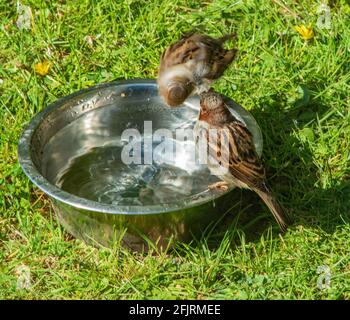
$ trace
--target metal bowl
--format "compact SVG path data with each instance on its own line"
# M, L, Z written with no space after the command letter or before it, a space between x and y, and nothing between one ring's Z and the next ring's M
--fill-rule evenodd
M169 246L171 240L188 241L201 235L208 226L219 219L232 204L229 200L231 191L208 190L207 185L216 181L204 165L200 165L189 158L189 150L194 148L193 138L189 137L186 141L179 141L175 133L180 129L192 129L196 121L199 109L199 99L195 96L189 98L182 107L172 109L165 105L158 95L157 83L153 80L114 81L99 85L74 93L55 102L34 117L20 139L18 149L20 163L24 171L31 181L52 199L54 209L66 230L73 235L88 242L110 246L118 242L134 250L147 250L149 244L153 243L159 247ZM141 136L132 140L138 142L143 160L151 147L154 160L147 164L125 164L122 158L122 149L131 142L124 138L125 129L139 130ZM226 98L232 113L247 125L253 135L257 151L260 155L262 150L262 137L261 132L255 120L248 112L231 100ZM175 137L165 136L146 144L145 125L152 126L152 133L159 129L170 131ZM160 143L171 144L176 148L175 157L170 157L164 150L158 153ZM127 156L134 156L135 149Z

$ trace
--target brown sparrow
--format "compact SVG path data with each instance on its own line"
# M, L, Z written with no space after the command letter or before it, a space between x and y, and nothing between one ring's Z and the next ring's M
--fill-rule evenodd
M200 109L199 118L194 130L196 141L197 151L200 142L199 139L203 139L208 157L207 163L211 173L219 177L223 181L217 184L217 188L224 184L233 186L232 185L242 188L246 188L256 192L268 207L279 225L282 231L286 230L290 220L288 216L282 207L274 197L266 182L265 170L256 152L252 135L243 123L234 117L225 103L221 95L211 90L200 95ZM204 150L199 149L199 153Z
M224 36L218 39L196 33L193 33L183 36L180 40L168 47L161 56L158 79L159 92L169 106L176 106L182 104L190 94L200 93L208 90L212 81L221 77L224 72L236 56L237 50L233 49L227 50L222 47L227 40L235 38L234 34Z

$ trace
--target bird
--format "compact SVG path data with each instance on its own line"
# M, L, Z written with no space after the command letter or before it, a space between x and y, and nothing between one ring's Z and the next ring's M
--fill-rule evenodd
M286 231L288 226L291 222L289 215L276 199L267 184L265 169L256 151L252 135L246 126L231 113L222 95L211 89L207 92L200 94L200 110L197 123L194 128L194 135L196 143L196 149L200 152L206 152L208 156L207 159L207 165L212 174L216 175L221 181L211 186L214 188L222 188L226 189L230 186L235 186L241 188L249 189L257 193L270 210L283 233ZM201 148L201 142L206 145L206 149Z
M183 35L181 39L168 47L161 56L157 82L160 95L170 107L180 106L191 94L199 94L208 90L212 82L222 76L224 72L235 58L238 50L234 49L226 50L223 46L226 41L236 38L236 34L229 34L217 39L207 35L192 32Z

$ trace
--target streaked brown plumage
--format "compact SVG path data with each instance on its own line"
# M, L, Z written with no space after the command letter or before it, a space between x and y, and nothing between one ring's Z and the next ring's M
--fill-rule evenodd
M283 232L291 221L285 211L272 194L266 183L265 170L256 152L252 135L245 125L233 116L226 105L221 95L213 91L200 94L200 112L198 121L195 128L195 134L197 138L197 147L199 143L199 139L203 139L207 144L208 160L208 166L211 172L227 183L242 188L246 188L256 192L269 208Z
M191 33L182 37L181 39L167 48L163 53L161 57L158 79L159 90L160 94L168 105L175 106L182 104L189 95L193 93L200 93L208 90L212 81L221 77L224 72L236 56L237 50L233 49L228 50L224 49L223 45L226 41L235 37L235 35L227 35L219 39L215 39L209 36L195 33Z

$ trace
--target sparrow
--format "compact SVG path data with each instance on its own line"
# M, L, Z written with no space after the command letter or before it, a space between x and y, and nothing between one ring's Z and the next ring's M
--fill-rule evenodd
M287 227L291 222L289 217L283 208L275 198L267 185L265 171L254 146L252 134L243 123L236 118L230 111L224 101L223 96L213 90L200 94L200 110L198 120L194 129L197 150L201 152L204 150L199 148L201 138L206 146L206 151L208 156L207 163L209 170L215 175L222 180L213 187L232 186L249 189L257 193L268 207L279 225L282 232L286 231Z
M159 87L159 92L165 101L170 106L177 106L183 103L189 95L207 91L214 80L220 78L236 56L237 49L226 50L223 46L227 40L236 38L235 34L226 35L220 38L216 39L209 36L196 33L190 33L185 35L178 41L167 48L161 56L157 82Z

